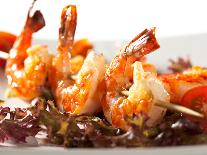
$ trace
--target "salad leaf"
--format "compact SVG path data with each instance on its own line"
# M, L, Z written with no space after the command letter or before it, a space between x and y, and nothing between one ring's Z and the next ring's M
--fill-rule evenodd
M0 121L1 119L0 128L0 142L4 142L4 141L9 139L15 142L27 142L25 141L28 136L34 136L40 131L39 122L38 118L34 117L31 115L27 115L27 110L25 109L16 108L15 110L11 110L10 108L6 107L0 107Z
M141 112L138 116L128 117L124 118L130 127L128 131L121 130L110 125L104 118L103 114L97 116L79 115L70 115L60 112L56 107L54 102L46 100L42 98L38 98L33 102L33 106L27 109L23 109L17 108L13 110L7 107L0 107L0 141L3 142L8 139L12 140L17 143L22 142L26 142L26 138L29 136L35 137L38 133L40 131L46 132L47 136L47 143L68 147L95 147L99 148L106 147L141 147L164 146L186 145L199 144L207 144L207 136L199 125L184 117L181 113L177 113L168 111L165 117L159 124L154 127L149 127L145 124L148 119L146 114Z
M192 64L189 58L183 59L185 58L178 57L177 60L170 59L170 61L171 65L167 68L170 70L174 73L180 73L187 69L191 68L192 66Z

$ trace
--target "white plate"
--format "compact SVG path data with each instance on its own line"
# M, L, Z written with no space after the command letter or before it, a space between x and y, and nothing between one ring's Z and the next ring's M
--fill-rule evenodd
M207 146L190 146L170 147L160 148L162 147L152 148L139 148L127 149L123 148L107 149L68 149L57 147L50 147L46 146L36 147L25 147L21 146L15 147L2 147L0 150L0 154L9 155L13 154L18 155L31 154L29 155L44 154L51 154L49 155L64 154L70 155L77 154L92 155L98 154L102 155L106 154L111 155L115 154L126 155L126 154L131 155L150 155L148 154L159 155L191 155L195 154L200 155L207 154ZM153 63L158 65L157 66L162 69L165 69L167 65L170 58L175 58L179 56L190 56L190 57L195 65L207 66L207 34L200 34L196 35L168 38L164 38L158 39L161 46L161 48L148 56L148 60ZM101 41L103 42L94 42L95 48L97 52L102 52L109 61L114 55L118 52L121 46L124 42L113 41L115 42ZM5 100L4 93L7 86L5 78L1 69L0 74L0 98ZM34 43L39 43L49 45L51 51L55 51L56 41L52 40L35 40ZM13 103L14 106L18 106L21 101L15 98L16 99L8 100L8 102Z

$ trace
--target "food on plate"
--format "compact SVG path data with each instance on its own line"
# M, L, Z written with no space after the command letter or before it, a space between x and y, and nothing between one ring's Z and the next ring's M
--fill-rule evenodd
M165 86L171 97L171 102L176 103L180 103L182 98L185 93L195 87L201 86L207 84L207 70L197 66L196 66L181 72L183 73L168 74L166 75L164 74L158 77L163 81L163 82Z
M148 54L160 47L156 40L155 35L155 29L153 28L149 30L145 30L137 36L128 44L120 51L119 55L114 58L106 72L105 78L106 84L106 93L105 98L102 103L104 112L107 120L117 127L125 129L129 128L126 123L124 119L125 116L131 117L134 115L139 115L140 112L150 113L149 114L150 119L148 121L149 125L155 124L163 117L166 110L153 104L156 99L162 100L169 103L169 95L165 89L161 81L159 81L157 77L156 72L144 71L142 64L139 59ZM129 90L129 96L126 96L121 93L124 90Z
M185 59L179 58L178 61L171 60L170 70L174 73L159 73L155 65L148 62L146 55L151 53L160 47L155 36L155 28L147 29L143 31L122 48L118 54L107 64L103 55L98 53L93 50L93 46L88 39L81 39L74 42L77 18L77 10L75 5L69 5L63 8L61 18L57 50L57 54L53 55L49 54L48 49L46 45L31 45L33 33L39 31L45 24L43 16L40 11L35 11L32 16L33 4L28 13L26 22L21 34L17 38L13 36L8 41L10 51L5 70L10 90L16 96L26 100L29 104L29 108L19 108L5 107L4 103L1 99L0 102L4 107L0 107L0 142L4 143L8 140L17 143L26 143L40 145L47 143L68 147L135 147L158 146L190 145L195 144L207 144L207 94L207 84L206 80L207 76L207 69L192 65L189 59ZM7 47L7 42L2 44L2 47Z
M49 69L52 63L52 59L53 55L49 54L48 49L46 45L39 45L31 46L32 38L32 34L38 31L43 27L44 27L45 23L43 16L40 11L36 11L31 17L32 6L28 13L27 20L23 29L20 35L16 40L13 46L10 50L9 54L9 58L7 60L6 73L8 80L8 82L12 96L17 96L22 98L26 100L30 100L36 97L41 96L45 87ZM75 42L73 50L73 56L70 61L71 65L71 71L74 75L79 71L84 61L86 54L88 50L93 48L90 42L86 39L82 39ZM84 51L81 54L80 50Z
M41 87L45 85L48 69L51 63L51 56L49 55L47 46L41 45L31 46L32 40L32 35L43 27L44 27L45 23L42 13L36 10L32 16L32 6L28 12L27 19L24 27L21 33L17 38L14 44L9 53L9 57L7 60L6 70L6 74L8 81L9 88L11 89L12 93L18 96L27 100L30 100L36 97L41 95Z
M62 109L63 106L65 112L72 114L81 114L92 113L97 112L100 108L100 98L102 97L103 91L101 89L101 85L104 81L105 65L105 61L103 55L99 55L92 51L87 55L81 68L78 72L76 79L74 81L70 76L74 73L71 70L71 54L74 37L76 26L76 6L69 5L64 8L62 12L61 19L61 27L59 33L59 41L57 50L58 52L53 61L53 65L51 71L51 77L49 74L49 81L59 108Z

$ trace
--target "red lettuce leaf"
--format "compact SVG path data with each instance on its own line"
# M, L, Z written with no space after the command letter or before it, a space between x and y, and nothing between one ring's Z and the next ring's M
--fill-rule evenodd
M27 115L27 110L25 109L16 108L13 112L9 107L0 107L0 121L1 119L0 126L0 142L4 142L4 141L9 139L15 142L26 142L26 137L31 136L35 136L40 130L39 124L39 120L38 118L31 115Z

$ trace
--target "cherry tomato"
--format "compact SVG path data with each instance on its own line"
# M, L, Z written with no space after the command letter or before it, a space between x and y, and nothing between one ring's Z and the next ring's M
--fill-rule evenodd
M202 86L196 87L191 89L185 93L181 100L181 103L182 105L195 110L201 112L206 115L207 115L207 84L206 86Z
M16 39L16 36L10 33L6 32L4 32L0 31L0 51L9 52L9 51L12 47ZM0 67L4 67L5 65L5 63L6 61L0 58Z
M207 117L207 85L203 86L199 86L191 89L185 93L181 100L181 105L182 105L189 108L199 112L203 114L204 114L205 117ZM207 133L207 122L206 118L202 119L192 118L194 117L188 117L190 120L198 122L204 129Z

